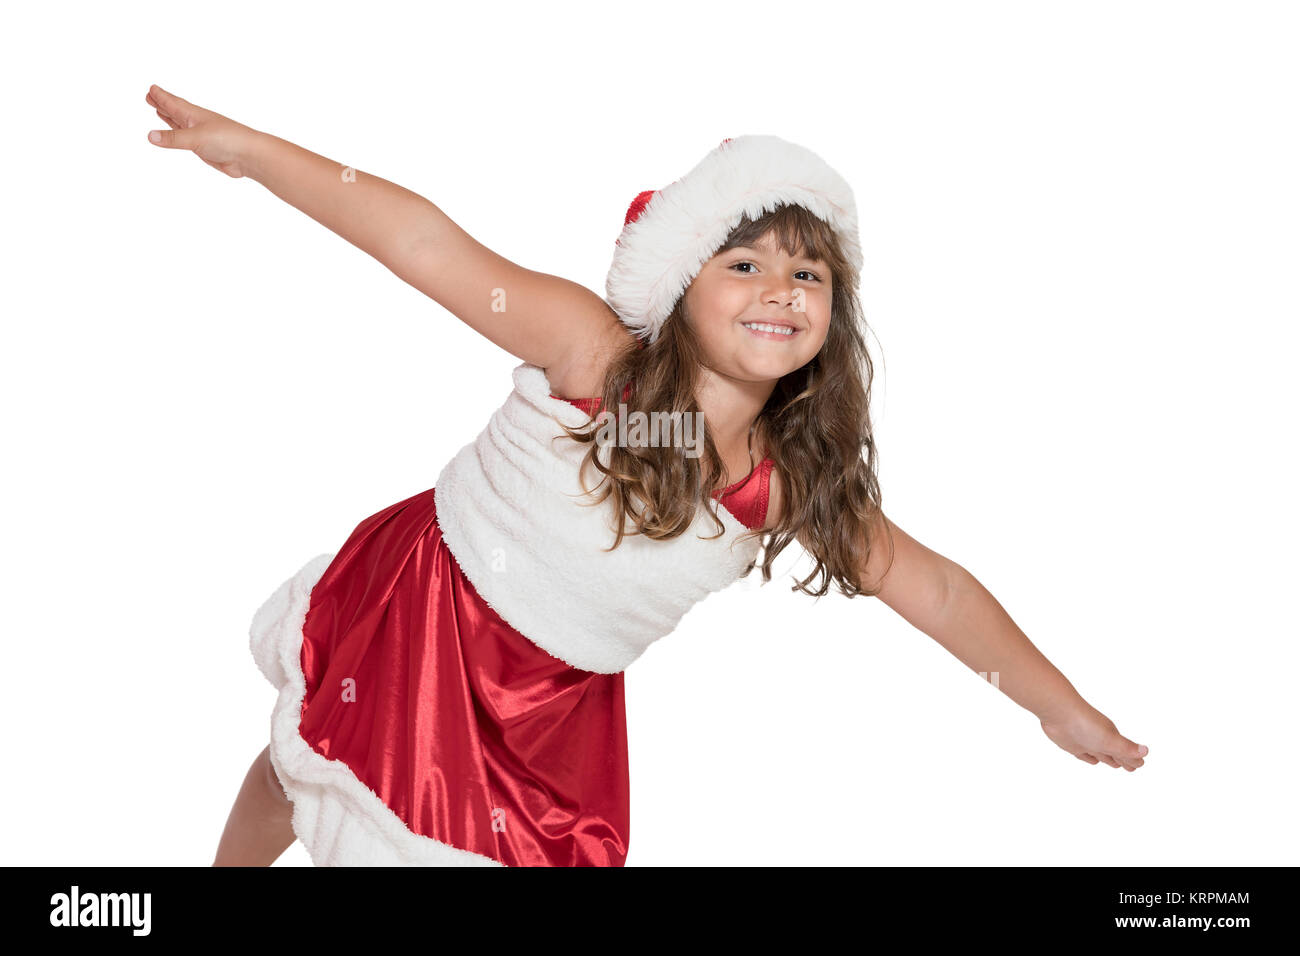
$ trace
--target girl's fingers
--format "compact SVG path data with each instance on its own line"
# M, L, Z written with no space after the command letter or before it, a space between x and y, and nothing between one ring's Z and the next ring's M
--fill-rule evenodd
M181 98L171 94L155 84L150 87L148 98L152 100L152 105L176 119L178 126L189 120L196 111L194 106Z
M1147 748L1134 745L1124 747L1112 753L1118 759L1126 766L1134 768L1141 767L1144 763L1144 755L1148 752Z
M146 102L157 110L160 114L170 115L169 105L162 90L155 86L151 86L146 95Z
M160 109L156 109L155 112L167 125L173 129L178 129L183 128L183 124L176 121L171 115Z
M1103 763L1117 769L1122 768L1130 772L1144 765L1144 758L1149 752L1149 748L1130 740L1115 732L1111 732L1105 748L1100 748L1094 752L1084 752L1075 756L1091 764Z
M168 130L154 130L149 132L149 141L163 148L182 149L191 148L193 139L189 129L176 128Z
M1133 741L1115 731L1108 742L1108 751L1128 760L1144 757L1149 752L1148 748Z
M1142 758L1150 751L1146 747L1138 744L1119 733L1112 727L1110 733L1106 734L1105 746L1096 751L1102 761L1115 768L1123 767L1127 769L1134 769L1141 764Z
M1143 765L1145 756L1149 753L1149 748L1119 735L1117 743L1109 749L1110 754L1116 759L1127 769L1132 770Z
M182 129L192 127L215 115L177 96L170 94L154 84L145 99L170 121L174 128Z
M154 130L149 132L149 142L165 148L190 148L192 137L186 135L188 127L193 125L192 112L188 118L183 110L190 105L178 97L172 96L155 85L150 87L145 100L155 107L155 113L171 128L167 130Z

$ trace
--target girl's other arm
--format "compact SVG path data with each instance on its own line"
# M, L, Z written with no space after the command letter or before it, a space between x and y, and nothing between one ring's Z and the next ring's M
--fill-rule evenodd
M913 539L880 513L873 531L871 552L862 567L860 586L879 585L880 600L975 671L987 674L1000 690L1038 717L1043 730L1054 743L1085 762L1122 766L1131 771L1143 765L1147 750L1119 734L1113 723L1085 701L1063 674L1039 651L987 589L964 568ZM891 565L887 536L893 538L893 560Z
M547 369L553 385L567 367L589 361L593 352L627 338L616 315L598 295L575 282L520 267L478 243L432 202L400 186L319 155L280 138L239 124L152 86L146 99L173 129L161 132L157 145L191 150L227 175L250 178L373 257L497 345L521 359Z

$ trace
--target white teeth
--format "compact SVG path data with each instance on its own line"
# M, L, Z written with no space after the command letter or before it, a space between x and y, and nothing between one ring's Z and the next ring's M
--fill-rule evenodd
M777 326L767 324L749 323L741 323L747 328L762 331L781 333L788 336L793 334L794 329L792 328Z

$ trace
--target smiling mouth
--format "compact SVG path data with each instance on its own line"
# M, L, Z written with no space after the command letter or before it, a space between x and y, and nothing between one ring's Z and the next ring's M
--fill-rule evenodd
M743 327L758 337L773 339L789 339L794 337L798 330L791 326L779 323L760 323L741 323Z

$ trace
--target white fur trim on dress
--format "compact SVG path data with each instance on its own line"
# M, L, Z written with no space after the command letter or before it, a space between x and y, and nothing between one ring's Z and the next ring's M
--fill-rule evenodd
M702 505L686 533L662 542L631 533L611 552L615 531L612 496L596 508L583 495L578 469L589 447L568 438L557 422L580 427L591 417L567 401L553 397L543 368L524 362L513 371L514 389L477 438L459 451L440 473L434 488L438 524L448 548L468 581L507 623L550 654L579 669L605 673L621 672L656 640L672 632L683 615L698 601L738 580L754 560L760 546L758 536L737 540L749 529L721 505L717 508L725 532L712 540L716 527ZM585 479L593 487L603 476L589 467Z
M312 590L335 556L322 553L284 582L255 613L250 630L250 650L260 670L280 692L271 717L270 761L293 808L291 826L316 866L504 866L497 860L414 833L343 761L328 759L315 751L301 735L299 729L306 682L300 665L303 630Z
M618 239L606 283L607 302L633 332L654 342L678 299L745 214L753 221L782 203L803 205L838 232L854 274L863 268L855 200L847 181L811 150L772 135L746 135L725 140L684 176L655 193L637 219L625 225Z

